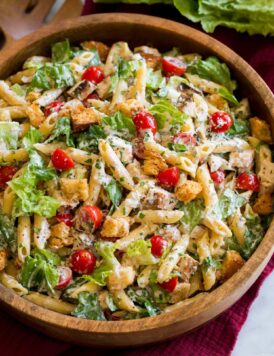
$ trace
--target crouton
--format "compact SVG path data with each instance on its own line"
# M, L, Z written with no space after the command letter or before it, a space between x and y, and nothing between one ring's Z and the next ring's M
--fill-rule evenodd
M35 103L30 104L32 105L27 106L26 111L26 113L29 118L31 125L35 127L35 128L39 128L41 124L45 119L45 118L44 114L40 108L39 104Z
M89 194L89 189L87 179L77 179L61 178L60 181L60 187L63 194L66 199L67 199L68 203L77 201L77 202L81 201L85 201L88 198Z
M78 132L84 130L92 124L96 123L101 122L101 118L100 114L96 112L93 108L89 108L81 107L81 106L71 110L71 115L73 128L73 132Z
M151 188L148 192L148 193L142 203L142 209L148 209L155 208L165 210L173 210L176 204L175 195L161 188L157 187L154 188Z
M194 181L188 180L184 183L184 184L176 188L175 195L177 199L184 202L184 203L188 203L193 200L201 193L202 189L202 185L199 183Z
M82 42L81 44L84 49L96 49L98 52L101 60L104 61L105 61L108 55L110 49L108 46L101 42L95 41L84 41L86 42Z
M56 224L51 227L51 236L52 236L63 239L67 238L69 236L70 228L70 227L63 222L59 222L61 223Z
M253 150L245 150L241 152L234 151L236 152L231 152L229 158L229 164L231 167L235 167L246 171L247 169L248 171L252 169L254 162L255 151Z
M173 304L177 303L187 298L189 294L190 288L190 283L178 283L176 287L173 292L169 294L170 296L169 302Z
M161 55L157 49L155 48L150 47L146 46L142 46L134 49L135 54L136 53L139 53L145 60L148 67L154 69L157 67L159 67L161 62Z
M111 275L108 277L108 281L107 284L110 291L114 291L121 290L126 288L134 282L135 276L135 272L132 267L128 266L129 267L120 267L117 271L113 271Z
M233 275L243 266L245 262L238 252L232 250L228 250L224 258L221 270L221 280L225 281L226 280L228 279Z
M260 195L256 200L254 205L253 206L253 211L258 214L261 215L267 215L272 213L273 211L273 200L271 194L267 193Z
M182 280L185 282L189 282L191 276L196 272L199 265L199 264L200 263L190 256L185 254L181 258L178 265L178 268L181 274Z
M4 270L7 264L7 254L6 250L0 250L0 271Z
M265 142L269 144L273 143L272 142L271 130L269 125L266 121L262 120L257 117L254 117L249 119L252 135L260 140Z
M127 101L121 102L116 103L115 108L116 111L120 111L127 116L132 116L138 112L144 110L144 106L138 100L134 99L128 99Z
M168 167L163 157L158 153L153 151L149 151L145 149L144 152L144 157L145 159L142 167L145 174L148 175L156 176L157 175L162 171L166 170Z
M101 231L101 235L104 237L111 238L120 238L126 236L129 232L129 227L130 227L128 218L122 218L124 217L118 218L112 218L111 216L107 216L105 220Z
M87 80L82 80L73 86L67 93L72 97L76 98L80 100L84 100L85 99L96 89L96 85L92 82Z
M70 231L70 227L68 226L63 222L56 224L51 227L51 235L48 241L49 248L58 249L65 246L69 246L73 244L73 237L69 236Z
M37 92L31 91L33 92L29 92L26 96L26 100L31 103L32 103L40 97L42 95L38 92Z
M207 102L208 102L213 105L218 109L224 111L229 111L229 107L227 102L221 95L217 94L211 94L206 97Z

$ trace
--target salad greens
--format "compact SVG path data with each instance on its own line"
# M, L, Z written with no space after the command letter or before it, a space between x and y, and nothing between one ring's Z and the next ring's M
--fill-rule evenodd
M45 142L45 143L49 143L55 140L59 141L62 136L65 136L66 145L70 147L75 147L72 132L71 126L71 122L69 117L63 117L59 119L58 120L53 131L49 137Z
M96 320L106 320L106 319L102 310L99 303L97 293L81 292L79 295L79 302L77 306L73 311L71 314L78 317L83 319Z
M129 287L126 292L128 296L129 296L133 303L135 303L139 306L145 309L142 313L145 317L145 313L149 316L154 316L158 314L159 314L160 310L155 304L155 303L152 298L152 296L147 289L135 289L131 287Z
M105 128L109 127L112 130L116 131L116 132L124 137L131 137L135 135L136 131L132 118L125 116L122 112L118 111L112 116L104 117L102 123Z
M79 134L76 138L76 147L82 150L88 151L96 153L98 152L98 140L101 138L106 138L107 135L105 134L104 130L101 125L94 124L89 126L88 130L85 131Z
M180 208L178 209L184 212L184 216L182 217L181 222L183 225L186 232L190 233L199 223L203 217L204 208L204 204L203 200L199 199L197 199L192 201L187 204L181 204Z
M237 209L244 205L246 203L246 199L240 196L234 191L230 189L225 189L221 196L220 195L219 203L219 207L222 217L224 220L235 213Z
M7 249L7 248L14 254L16 253L17 249L17 238L16 229L14 226L14 221L12 221L9 217L4 214L0 212L0 249Z
M0 147L3 151L8 149L12 150L17 149L20 130L20 126L18 122L8 122L2 121L4 122L0 122Z
M54 63L62 63L66 62L71 58L73 54L71 49L70 44L68 39L67 39L64 41L55 43L52 47L51 49L52 53L52 59Z

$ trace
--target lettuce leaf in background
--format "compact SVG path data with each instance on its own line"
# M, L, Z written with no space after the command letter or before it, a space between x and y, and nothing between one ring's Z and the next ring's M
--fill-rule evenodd
M119 3L117 2L132 4L146 4L150 5L159 3L168 4L172 4L172 0L94 0L95 3Z

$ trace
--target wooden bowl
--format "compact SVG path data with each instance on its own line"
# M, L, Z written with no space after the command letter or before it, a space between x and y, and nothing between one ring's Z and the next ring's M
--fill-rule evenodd
M201 294L196 297L181 303L175 310L158 316L143 319L126 321L96 321L84 320L59 314L40 307L18 296L6 287L0 286L0 303L8 311L23 322L51 336L70 342L83 345L106 347L121 347L142 345L166 340L194 329L212 319L228 308L240 298L256 280L273 254L274 238L274 221L263 240L256 251L243 267L233 277L210 293ZM205 34L184 25L155 17L133 14L105 14L93 15L66 21L46 27L20 40L0 55L0 77L4 79L9 75L19 69L23 62L31 55L48 53L51 44L68 37L72 42L89 39L100 40L109 43L120 40L128 41L131 46L146 44L152 44L163 51L176 46L181 48L185 52L196 52L206 55L216 55L228 64L239 84L239 94L249 98L255 114L267 120L271 125L274 133L274 98L270 90L257 73L240 57L224 45Z

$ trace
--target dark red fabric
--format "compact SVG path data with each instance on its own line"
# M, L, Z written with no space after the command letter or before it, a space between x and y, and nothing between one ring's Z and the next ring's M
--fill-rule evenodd
M217 318L194 332L177 338L171 341L153 346L129 350L111 351L112 355L133 356L224 356L230 355L235 343L239 332L247 317L250 306L258 294L261 284L274 268L274 255L271 260L259 278L244 296L232 307ZM23 325L4 312L0 310L0 334L1 348L0 355L11 356L40 355L38 356L73 355L82 356L89 355L99 356L109 354L110 352L74 346L45 336ZM217 30L213 36L233 49L249 62L260 74L272 89L274 92L274 43L273 38L265 38L261 36L250 37L245 34L239 34L232 30L222 28ZM159 5L148 6L142 5L124 5L120 4L110 5L93 4L91 1L87 0L83 10L83 14L118 11L145 13L168 18L199 28L183 18L175 9L169 6Z

